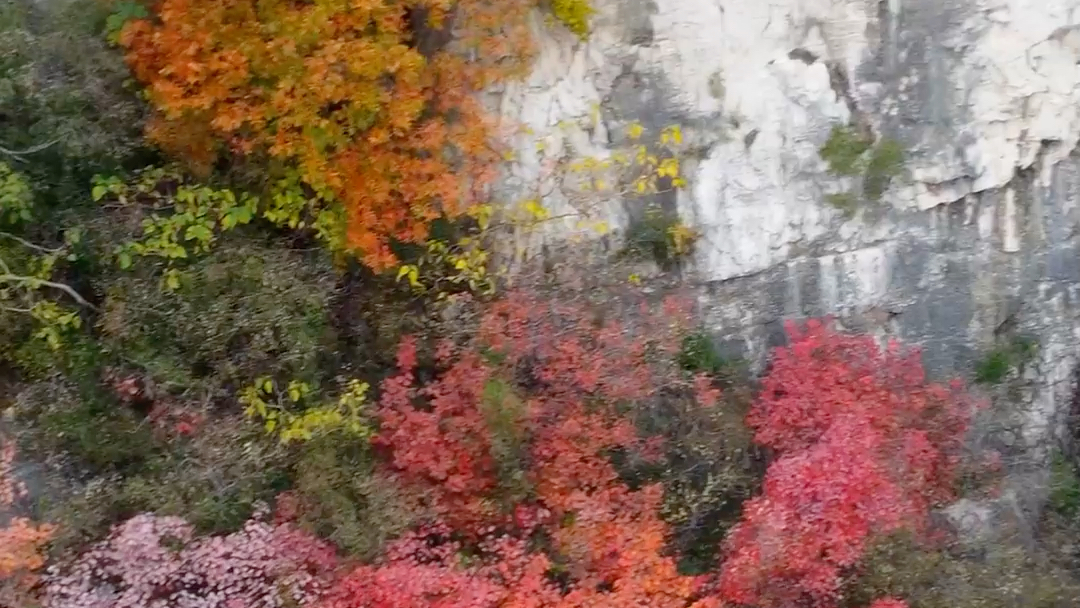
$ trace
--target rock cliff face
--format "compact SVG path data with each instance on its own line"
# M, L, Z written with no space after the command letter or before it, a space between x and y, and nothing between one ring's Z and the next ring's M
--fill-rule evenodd
M566 196L544 171L545 162L558 155L604 156L619 145L625 126L635 120L654 130L669 124L681 124L690 149L682 165L689 184L669 204L701 233L691 265L711 327L726 352L760 363L769 345L781 338L783 319L836 313L848 325L892 335L923 346L932 372L970 374L974 363L994 345L1024 335L1040 345L1016 409L1022 411L1018 441L1045 446L1049 431L1059 431L1072 399L1080 328L1080 207L1080 155L1074 154L1080 133L1080 0L597 0L593 34L583 43L564 31L542 35L539 59L529 79L502 92L502 114L532 131L521 139L505 188L513 195L541 188L544 204L554 212L568 204ZM819 152L835 128L845 126L903 150L903 167L881 196L864 195L867 175L838 176ZM631 211L614 199L604 210L613 225L625 227ZM565 239L566 229L551 229L542 238ZM846 210L836 207L837 195L848 197Z

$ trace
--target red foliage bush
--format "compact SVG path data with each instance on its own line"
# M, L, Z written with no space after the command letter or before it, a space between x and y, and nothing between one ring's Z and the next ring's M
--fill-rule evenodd
M497 522L501 514L492 510L500 464L495 443L507 440L492 431L502 420L515 436L509 438L521 460L522 472L536 499L557 518L591 500L591 494L619 486L616 473L603 453L616 448L645 450L630 418L617 412L613 406L646 401L661 390L679 387L691 392L696 386L706 398L714 398L706 384L692 382L669 364L690 319L684 304L671 300L659 311L642 311L635 323L595 322L584 307L538 300L516 293L494 305L482 321L474 343L459 347L444 342L437 351L436 364L443 370L436 381L416 387L416 343L404 340L398 352L399 373L384 383L378 410L381 431L375 442L388 450L391 462L405 484L428 492L435 511L456 529Z
M390 448L392 465L413 485L425 485L434 490L437 510L446 517L460 519L467 524L472 514L483 511L482 499L495 486L495 463L490 453L490 440L480 406L484 386L490 373L475 353L463 355L436 386L414 388L417 360L416 343L407 337L400 346L397 358L399 373L382 384L383 393L379 404L380 434L376 442ZM428 397L429 409L418 409L412 405L416 397Z
M398 540L390 547L385 562L375 566L362 566L356 569L336 586L326 605L332 608L481 608L507 605L515 595L533 598L535 607L545 605L558 594L544 577L550 562L541 554L528 554L523 542L505 537L491 536L479 544L485 555L468 564L460 553L463 547L460 543L447 541L434 545L429 541L448 532L446 528L430 528ZM529 606L527 602L512 605Z
M948 387L927 382L917 350L903 349L894 342L881 351L871 337L841 335L822 322L812 321L803 332L789 325L791 345L778 351L749 418L758 442L774 450L777 457L768 470L762 495L746 503L742 520L729 535L720 586L721 596L733 603L767 608L799 605L834 606L843 573L858 562L872 536L902 529L925 530L931 506L950 498L963 439L976 403L955 384ZM880 600L874 608L892 608L899 605L894 600Z
M386 381L378 409L382 428L378 440L405 485L422 493L447 529L402 540L381 564L358 568L334 590L331 608L379 608L397 606L473 607L702 606L724 602L764 607L832 604L844 569L857 563L870 535L906 527L919 529L934 501L946 499L972 403L959 390L926 383L916 352L893 346L881 353L870 338L846 337L817 322L802 333L792 330L793 346L780 350L750 418L760 442L777 453L761 497L751 501L728 542L728 555L713 594L706 593L705 578L681 576L665 546L670 530L657 514L663 491L658 484L632 490L620 478L609 457L614 449L650 453L627 414L662 391L677 387L697 395L702 407L715 407L717 392L705 377L690 379L662 362L671 360L689 318L686 309L670 304L662 313L641 314L633 325L594 321L582 307L564 306L516 295L495 306L483 319L476 340L460 347L445 342L437 351L437 379L417 386L417 344L406 340L399 351L399 374ZM512 408L511 425L520 428L518 468L528 487L508 504L500 503L504 452L490 412L492 387L512 386L512 396L501 390L495 407ZM870 608L907 608L899 599L880 599Z
M383 564L358 567L334 588L325 604L325 608L562 608L613 607L706 608L717 604L715 599L694 597L697 585L694 579L675 575L673 564L646 541L639 548L650 552L643 555L615 543L595 546L611 554L611 563L604 572L609 578L573 578L569 584L559 584L552 575L568 566L564 563L556 563L542 552L529 551L526 541L494 533L484 537L466 555L462 543L448 542L432 545L428 535L418 534L395 543ZM623 536L631 536L635 530L627 530Z
M464 345L441 344L435 357L441 372L435 380L418 386L416 343L406 340L399 351L399 374L385 381L378 411L381 424L377 443L389 452L390 462L405 485L427 496L434 511L464 545L442 539L433 546L431 533L399 542L383 564L358 568L334 591L332 608L381 608L385 606L502 607L650 606L684 608L695 601L699 580L678 574L674 559L664 551L668 529L657 513L663 489L655 484L632 490L621 480L608 455L618 448L648 455L652 446L637 436L632 419L619 409L653 398L659 390L677 388L716 397L705 381L694 382L670 364L690 317L685 307L672 300L660 310L643 310L630 322L599 322L582 306L556 304L517 294L495 305L483 319L476 340ZM512 464L525 488L507 499L502 490L508 452L515 454ZM539 542L546 550L526 551L530 544Z

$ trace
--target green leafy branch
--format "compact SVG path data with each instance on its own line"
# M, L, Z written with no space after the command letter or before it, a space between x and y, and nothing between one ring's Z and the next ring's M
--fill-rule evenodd
M362 438L370 437L373 431L365 416L364 408L369 385L354 379L347 383L344 390L335 402L319 404L310 404L311 386L305 382L292 379L283 390L271 378L261 378L241 392L239 400L245 407L245 413L248 417L260 420L268 434L277 434L281 442L306 441L320 435L343 432Z
M211 249L218 234L251 222L257 210L256 198L246 193L238 197L233 191L186 183L180 174L167 169L155 168L142 171L134 181L126 182L115 177L106 178L95 176L91 193L95 202L108 201L127 207L135 206L149 214L141 222L142 233L139 238L116 246L113 252L121 269L131 269L135 258L157 258L165 262L163 282L167 291L180 288L180 272L175 263L192 255L205 253Z
M219 236L261 218L277 226L297 230L310 229L334 252L344 251L345 244L343 210L323 193L313 192L302 183L297 171L289 171L281 178L275 181L262 199L251 193L190 183L181 172L170 168L147 168L129 182L116 177L95 176L91 193L94 201L144 214L139 236L116 247L113 252L120 269L130 269L138 258L156 259L163 263L163 287L171 292L181 286L183 262L210 251Z
M0 310L30 315L38 325L33 337L44 340L54 351L62 347L64 334L81 327L82 321L79 312L62 308L58 303L42 296L42 289L53 289L65 294L79 305L91 309L96 308L71 286L51 279L59 262L76 260L73 249L81 240L80 230L65 230L63 246L49 247L35 243L8 230L0 230ZM22 175L12 170L5 163L0 163L0 223L12 230L20 230L33 219L33 197L28 184Z
M105 32L107 40L113 44L118 44L120 35L127 22L131 20L144 19L149 18L149 13L143 5L129 0L125 0L117 4L113 12L107 17L105 25Z

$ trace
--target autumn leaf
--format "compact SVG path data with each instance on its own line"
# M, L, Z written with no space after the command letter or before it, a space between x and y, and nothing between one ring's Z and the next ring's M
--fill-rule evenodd
M426 58L414 44L408 16L418 1L361 0L353 3L299 3L283 0L246 4L206 0L161 0L151 20L127 8L118 38L135 77L143 83L156 113L148 127L147 137L203 172L223 153L265 153L300 171L301 181L345 209L347 245L378 271L398 263L389 246L392 241L423 243L433 219L460 216L477 203L506 152L494 141L493 123L474 94L496 81L522 73L532 49L526 22L533 3L525 0L463 0L455 5L455 28L470 56L467 62L450 47ZM225 228L244 223L250 219L238 212L220 219ZM435 21L449 8L434 2L429 8Z

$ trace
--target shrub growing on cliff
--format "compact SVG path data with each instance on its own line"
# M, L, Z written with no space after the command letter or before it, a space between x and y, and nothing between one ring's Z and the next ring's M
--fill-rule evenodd
M862 168L863 156L871 147L872 141L853 127L847 126L838 126L833 128L828 139L819 151L820 155L829 165L830 170L839 176L854 176L859 174Z
M1015 337L1006 343L996 345L976 362L974 382L982 384L995 384L1003 382L1013 369L1019 370L1036 356L1038 349L1038 343L1031 338Z
M743 519L729 535L720 586L723 597L739 604L780 608L801 602L813 606L831 606L837 600L844 575L859 562L872 539L901 530L926 531L931 507L950 498L963 439L976 404L956 385L946 386L927 383L917 352L892 343L882 351L870 337L842 336L820 322L810 322L804 331L789 327L792 345L778 349L748 421L756 430L756 441L777 454L766 475L763 494L744 505Z
M835 126L819 151L820 156L829 164L829 170L837 176L859 178L861 182L861 194L863 199L877 202L885 192L893 179L902 173L905 159L904 147L897 140L885 137L874 140L871 134L855 126ZM854 211L859 198L853 191L827 195L827 201L850 216Z

